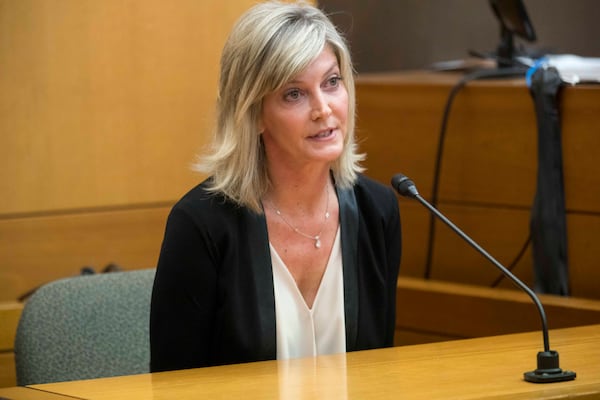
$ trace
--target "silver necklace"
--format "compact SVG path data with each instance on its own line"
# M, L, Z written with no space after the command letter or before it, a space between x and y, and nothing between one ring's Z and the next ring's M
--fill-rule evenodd
M321 248L321 235L325 225L330 215L328 210L329 204L329 194L328 185L326 185L326 208L323 221L318 234L313 236L305 233L301 231L290 223L286 219L281 212L276 206L272 200L271 203L276 213L282 220L285 224L289 226L293 231L300 235L309 239L314 240L314 245L316 249Z

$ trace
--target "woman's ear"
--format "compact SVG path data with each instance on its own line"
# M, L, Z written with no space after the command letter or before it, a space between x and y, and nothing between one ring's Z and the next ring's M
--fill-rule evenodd
M261 106L258 111L258 115L256 120L257 126L257 131L259 135L262 135L264 132L266 128L265 129L264 117L263 119L262 103Z
M262 118L259 118L257 125L257 131L259 135L262 135L265 129L264 124L262 120Z

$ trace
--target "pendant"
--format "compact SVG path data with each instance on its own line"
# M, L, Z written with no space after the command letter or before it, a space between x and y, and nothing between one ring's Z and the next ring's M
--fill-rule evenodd
M319 236L315 236L315 244L314 244L317 249L321 248L321 243L320 238Z

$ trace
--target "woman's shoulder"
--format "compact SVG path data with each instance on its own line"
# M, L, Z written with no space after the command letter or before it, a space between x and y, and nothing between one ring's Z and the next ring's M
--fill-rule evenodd
M233 241L239 241L240 235L250 231L263 232L259 229L264 225L264 216L255 213L249 209L239 205L221 193L210 190L209 182L205 181L189 190L183 197L174 204L167 218L167 229L177 235L190 235L194 237L201 236L208 242L213 243L220 247Z
M183 212L194 218L201 218L206 220L214 219L218 220L235 214L243 209L220 192L211 191L210 186L210 177L192 188L177 201L172 208L172 212Z
M385 213L392 212L397 212L398 206L398 200L392 188L374 179L362 174L359 174L353 189L360 208L364 211L370 209L374 212L378 210Z
M180 198L177 204L190 202L211 200L214 196L219 195L214 193L210 190L210 179L209 177L192 188Z
M363 193L377 197L384 196L388 198L391 196L395 198L392 188L378 181L363 174L358 174L357 179L355 185L355 192Z

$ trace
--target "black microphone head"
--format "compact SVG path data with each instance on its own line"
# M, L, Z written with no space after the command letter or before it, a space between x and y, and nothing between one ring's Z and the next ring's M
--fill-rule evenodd
M394 189L402 196L414 198L418 196L418 192L415 185L412 180L411 180L406 176L402 174L397 174L392 177L391 184Z

